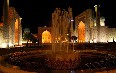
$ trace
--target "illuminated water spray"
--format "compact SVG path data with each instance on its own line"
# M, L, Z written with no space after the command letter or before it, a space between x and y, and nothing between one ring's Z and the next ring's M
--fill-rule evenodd
M73 23L72 20L73 22L72 13L72 7L71 9L69 6L68 11L64 10L65 9L61 10L60 8L56 8L54 12L52 14L52 28L53 26L52 31L52 44L53 42L52 46L52 50L54 51L58 50L56 51L66 51L67 50L68 52L68 48L71 35L71 30L72 32L73 26L72 27Z

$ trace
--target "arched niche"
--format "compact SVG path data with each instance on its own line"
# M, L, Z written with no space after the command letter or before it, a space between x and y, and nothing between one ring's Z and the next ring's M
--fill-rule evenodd
M14 28L15 32L14 30L15 34L14 37L15 35L15 44L19 44L18 43L19 34L18 36L19 32L18 29L19 31L18 19L16 19L15 26L14 25L15 30Z
M78 27L78 42L85 42L85 25L82 20L81 22L80 20Z
M42 34L42 43L51 43L51 33L50 32L46 30L46 32L45 30Z

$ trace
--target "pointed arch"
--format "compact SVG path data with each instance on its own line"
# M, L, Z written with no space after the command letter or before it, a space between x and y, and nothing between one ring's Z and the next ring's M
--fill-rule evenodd
M15 36L14 34L15 38L15 43L18 44L18 40L19 36L18 33L19 35L19 30L18 32L19 28L18 25L19 27L18 20L17 18L16 20L14 28L16 29L14 29L15 31Z
M80 21L79 25L78 26L78 42L85 42L85 23L84 25L83 21Z
M51 43L51 33L50 32L46 30L46 32L45 30L42 34L42 43Z

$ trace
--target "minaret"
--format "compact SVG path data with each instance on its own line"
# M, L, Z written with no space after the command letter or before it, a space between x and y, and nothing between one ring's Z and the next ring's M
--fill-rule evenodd
M100 34L100 14L99 9L100 5L96 5L94 6L95 8L96 16L96 20L97 32L97 42L100 42L100 36L99 38Z
M8 44L7 45L8 48L9 46L9 0L4 0L3 11L3 24L4 22L3 33L4 43Z

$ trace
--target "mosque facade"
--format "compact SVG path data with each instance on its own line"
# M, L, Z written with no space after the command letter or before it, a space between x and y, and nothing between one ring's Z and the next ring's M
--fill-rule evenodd
M78 40L78 42L83 42L98 43L102 43L115 42L116 40L116 28L110 28L107 26L105 26L105 18L100 16L100 13L98 9L99 7L97 6L96 16L92 16L94 15L92 9L87 9L87 10L83 12L79 15L75 17L75 30L74 35L77 36Z
M7 47L14 47L14 45L22 45L22 30L21 19L23 19L19 16L14 7L9 7L9 0L4 0L3 11L2 22L0 22L0 40L1 38L0 43L0 47L6 48Z
M95 11L91 10L93 9L88 9L83 12L75 17L74 16L74 20L72 14L72 8L68 8L70 9L67 11L56 8L56 9L52 14L52 18L54 14L57 15L53 18L52 19L52 23L50 24L54 25L52 24L56 24L56 27L59 27L59 29L66 27L66 25L69 25L70 29L69 27L69 32L70 32L72 33L67 33L71 36L76 36L77 38L76 42L77 41L79 43L102 43L115 42L116 40L116 28L110 28L107 26L105 26L105 17L102 17L100 16L99 5L96 5L95 7ZM47 43L51 42L52 40L53 38L52 37L53 37L52 33L53 29L57 30L57 28L53 28L53 25L52 27L38 27L38 34L40 42L41 43ZM43 40L45 41L43 38L44 38L43 34L41 33L46 32L47 35L45 36L45 38L47 38L46 41L50 38L51 40L49 40L49 42L43 42L41 41ZM64 13L61 17L61 13L60 15L59 13L64 11ZM49 37L48 37L47 36L48 36L48 32L49 33ZM61 24L61 27L58 26ZM64 19L61 18L63 17ZM73 20L73 22L71 21ZM73 26L74 24L74 28ZM47 29L49 28L49 30ZM45 30L42 30L43 29ZM51 38L50 37L51 35Z

